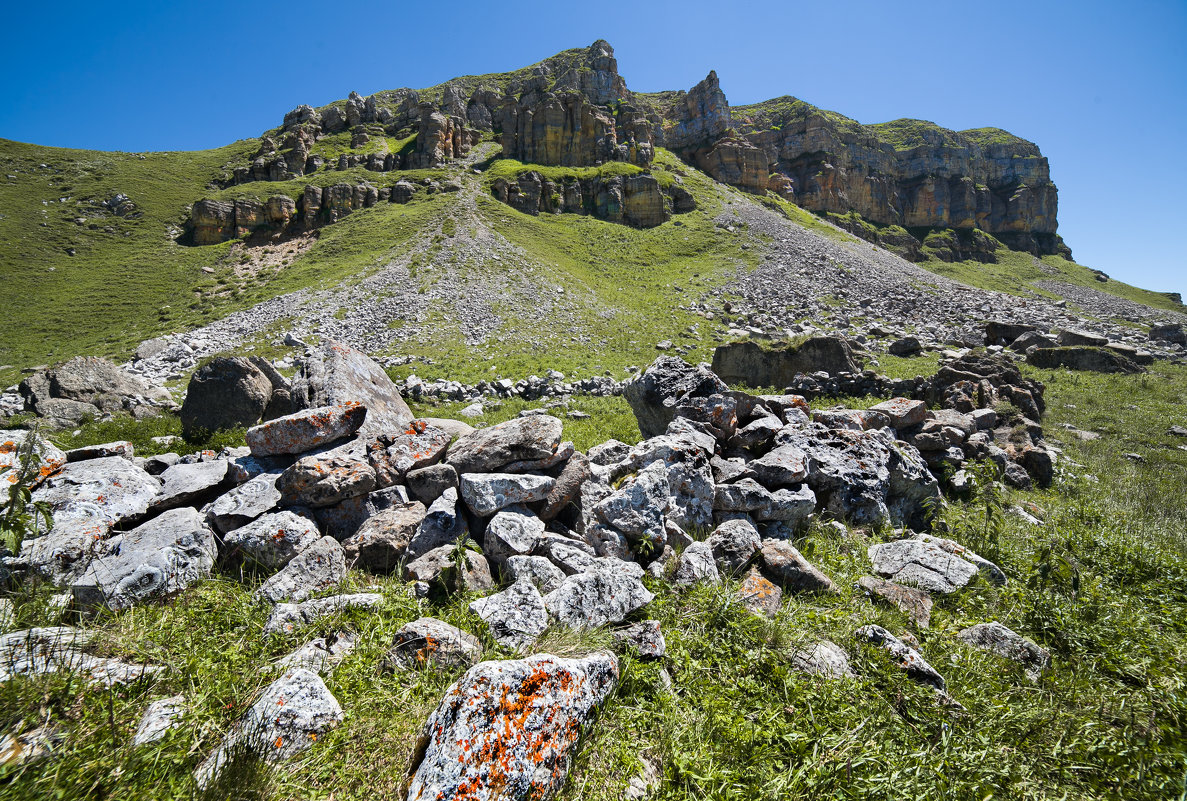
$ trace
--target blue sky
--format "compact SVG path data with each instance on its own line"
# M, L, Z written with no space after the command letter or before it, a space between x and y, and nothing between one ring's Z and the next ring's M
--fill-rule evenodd
M907 116L925 119L956 129L996 125L1040 144L1060 190L1060 231L1080 261L1133 284L1187 294L1187 246L1181 240L1187 206L1187 4L1184 0L960 3L832 0L737 3L703 2L566 3L562 2L308 3L265 4L211 0L201 3L18 3L4 12L8 40L0 54L0 137L51 145L134 151L208 148L260 133L301 102L317 105L357 92L428 86L458 75L513 69L602 37L611 42L630 88L641 91L690 87L715 68L731 104L743 104L788 93L870 124Z

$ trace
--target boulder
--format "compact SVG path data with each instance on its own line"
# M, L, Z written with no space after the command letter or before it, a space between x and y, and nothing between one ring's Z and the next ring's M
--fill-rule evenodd
M323 454L303 457L282 473L275 486L280 490L284 504L317 507L333 506L348 498L365 495L377 487L374 469L366 462L348 455Z
M24 541L20 553L33 570L57 585L67 584L82 574L116 524L133 524L143 519L162 486L158 480L123 457L114 456L67 464L57 473L48 477L32 494L32 501L48 503L54 525L49 533Z
M761 570L771 581L792 592L836 592L833 582L806 559L802 555L791 543L783 540L767 539L762 541L759 556Z
M526 579L514 583L504 591L470 602L469 609L485 621L495 641L501 645L515 651L526 651L549 626L549 612L537 587Z
M1065 329L1058 334L1057 341L1060 346L1074 347L1078 346L1083 347L1105 347L1108 343L1107 337L1076 329Z
M439 547L457 542L469 534L469 527L463 511L458 504L458 491L450 487L430 505L421 524L409 544L407 550L407 558L411 560Z
M323 533L342 541L355 534L366 521L381 511L410 502L405 487L397 485L389 488L347 498L332 506L312 508L312 512Z
M748 463L746 467L748 473L756 478L758 482L770 488L798 485L806 479L812 466L806 454L794 445L783 445L775 448L763 456Z
M709 544L705 542L694 542L680 555L673 579L676 585L682 587L688 587L698 583L719 584L721 580L713 552Z
M406 475L405 482L411 496L427 505L432 504L448 489L458 490L459 484L459 477L455 468L448 464L435 464L429 466L409 471Z
M743 384L753 387L786 387L792 384L797 374L824 372L834 375L844 372L856 374L862 372L849 341L839 337L816 336L797 345L778 348L749 340L721 345L715 349L712 365L713 372L728 384Z
M265 624L263 633L267 635L277 633L291 634L300 626L309 625L333 614L350 609L375 609L382 603L383 597L377 593L358 593L332 596L308 600L301 603L283 603L276 605Z
M456 468L459 474L469 473L498 472L504 467L515 462L545 459L555 454L560 444L563 425L559 419L548 415L534 415L527 417L517 418L491 427L477 430L458 439L449 449L447 462Z
M276 487L280 473L262 473L217 498L203 510L217 531L225 534L275 509L281 500L281 491Z
M930 616L933 603L930 594L924 590L905 586L871 576L863 576L858 581L859 587L891 604L910 617L914 624L920 628L929 628Z
M814 644L797 648L791 652L791 663L793 668L803 673L828 679L854 678L847 652L833 641L822 640Z
M705 542L712 552L714 560L720 572L725 575L740 575L756 556L760 550L761 538L753 523L744 518L723 521Z
M225 533L223 539L225 551L224 557L243 561L269 574L281 569L300 553L308 548L321 538L317 526L307 518L288 511L265 514L242 526Z
M943 693L946 689L946 683L943 677L916 651L905 644L882 627L875 625L868 625L857 629L856 636L858 640L866 642L885 651L891 658L893 662L913 680L930 686Z
M292 757L310 748L319 736L342 722L344 715L340 705L317 674L303 668L293 668L268 687L260 697L226 735L217 749L195 770L195 779L200 790L204 790L216 782L226 767L236 758L246 753L272 764Z
M321 346L307 351L292 382L291 391L294 406L299 409L341 405L353 401L366 407L367 415L358 435L367 439L402 431L413 415L401 397L397 388L380 365L359 351L337 342L327 341Z
M1051 664L1051 655L1047 650L998 622L993 622L978 624L960 631L957 636L969 646L988 651L1021 664L1030 678L1035 681Z
M439 547L405 565L405 579L411 581L421 581L446 592L464 591L471 592L486 592L494 587L489 564L483 555L465 547L460 556L460 575L458 569L457 543Z
M275 667L284 672L294 668L302 668L321 675L326 675L353 651L356 643L354 634L345 632L333 632L328 635L311 640L276 662Z
M935 544L913 539L908 539L868 546L868 552L875 572L897 583L915 586L930 592L951 593L967 585L979 571L976 566L956 555L948 552Z
M413 753L407 797L411 799L460 798L464 796L479 801L502 799L552 798L562 787L584 731L597 709L619 682L618 660L610 653L597 652L582 658L564 659L541 653L520 661L509 660L485 662L473 667L447 691L440 706L428 718Z
M737 597L740 603L751 612L758 615L769 617L774 617L778 612L782 604L783 592L779 587L768 580L755 568L751 568L738 590Z
M254 598L275 604L286 603L299 604L314 594L338 585L345 579L347 569L345 556L342 546L331 537L322 537L290 560L285 567L261 584L254 594Z
M80 459L72 460L49 440L32 431L31 430L0 430L0 470L7 469L3 474L6 481L21 471L21 456L23 451L35 454L37 464L30 467L33 473L27 477L27 484L33 487L40 485L48 477L54 474L69 461L83 461ZM106 456L123 456L120 454L106 454ZM104 456L87 458L107 458Z
M543 556L533 555L508 557L503 567L503 575L512 582L523 580L530 582L542 593L548 593L560 586L566 576L565 572Z
M529 556L536 548L545 530L545 523L525 507L513 505L500 510L488 523L483 536L483 552L494 567L499 568L503 567L508 559L514 556Z
M366 408L357 402L348 402L341 405L311 408L273 419L249 429L246 434L246 442L254 456L269 456L285 454L301 454L354 435L364 423L368 413Z
M527 504L545 499L555 485L555 479L549 477L529 474L479 473L465 473L460 476L461 496L472 511L480 517L488 517L507 506Z
M416 669L431 666L448 669L468 667L476 662L482 653L482 645L476 637L449 624L431 617L422 617L407 624L396 632L392 647L386 652L385 663L390 666L399 666L409 669Z
M901 357L911 357L916 356L922 353L923 347L918 338L914 337L905 337L892 342L888 347L888 353L894 356Z
M209 461L190 463L180 463L165 470L160 477L162 484L160 492L153 502L152 511L159 511L183 506L198 505L218 496L231 482L228 470L230 464L224 459L214 459Z
M650 548L661 547L665 537L664 516L670 507L668 471L663 461L654 461L638 473L633 480L598 503L593 510L598 518L621 533L632 543L646 543Z
M624 386L623 394L633 410L643 436L649 438L663 434L676 416L676 409L684 399L692 397L706 397L728 391L728 387L705 365L693 366L677 357L660 356L647 370Z
M253 426L261 420L272 394L272 384L264 373L247 358L218 356L200 368L191 376L180 414L185 437L193 437L205 432Z
M163 599L209 576L217 556L217 547L213 532L205 526L202 516L190 507L168 511L130 531L118 534L103 543L104 553L93 559L71 588L76 605L83 609L106 608L113 610L126 609L149 600Z
M1027 333L1038 332L1039 330L1036 326L1002 321L991 321L986 324L985 345L1008 345Z
M645 620L614 631L612 635L617 646L630 648L642 658L647 659L662 659L666 654L666 644L659 620Z
M378 486L383 487L404 483L407 475L411 471L431 466L443 459L452 437L447 431L428 424L423 420L413 420L398 435L381 435L368 445L368 460L376 473Z
M104 359L93 357L76 357L61 365L32 375L23 380L18 387L27 409L43 416L54 416L49 402L55 400L88 405L103 413L110 414L122 411L132 411L137 406L172 405L172 399L166 390L152 387L141 378L132 374Z
M398 504L378 512L363 523L357 532L341 543L348 564L376 573L390 573L405 559L410 544L417 535L426 516L426 509L419 501Z
M582 484L591 477L590 463L586 456L576 452L567 462L545 500L539 514L541 520L547 522L556 518L569 504L574 502L579 496Z
M562 624L577 630L587 630L622 621L630 614L650 602L654 597L643 585L640 578L628 572L603 567L567 577L558 588L544 596L544 602L550 614Z

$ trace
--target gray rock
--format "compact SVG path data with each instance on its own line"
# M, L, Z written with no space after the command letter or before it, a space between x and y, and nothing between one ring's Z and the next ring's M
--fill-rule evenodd
M1051 656L1049 652L1029 639L1020 635L997 621L978 624L960 631L958 637L968 645L991 652L1022 664L1031 680L1036 680L1051 664Z
M540 511L540 518L546 522L554 519L570 504L579 498L582 486L592 475L589 461L584 454L576 453L571 456L545 499Z
M611 694L619 679L618 660L610 653L596 652L580 659L564 659L541 653L523 660L486 661L472 668L447 691L440 706L429 717L414 750L407 798L460 798L464 792L474 799L551 798L562 788L583 732L599 705Z
M160 489L160 481L121 457L106 457L66 465L56 474L49 477L32 494L32 501L47 503L52 513L53 527L49 533L24 541L20 553L33 570L60 587L84 573L100 544L108 537L115 524L135 522L143 518Z
M559 419L544 414L510 420L501 424L476 431L460 438L450 447L446 461L455 467L459 474L471 473L494 472L513 462L544 459L555 454L560 444L563 424Z
M747 471L766 487L773 488L796 485L804 481L807 477L811 464L803 451L793 445L784 445L775 448L760 458L747 463Z
M393 645L386 653L385 662L388 666L415 669L432 666L448 669L467 667L477 662L482 653L482 645L476 637L445 622L429 617L422 617L407 624L395 633Z
M804 486L794 490L785 488L770 493L770 504L753 512L753 517L760 522L781 522L789 529L793 530L805 524L815 510L817 502L816 495L810 488Z
M247 752L270 764L290 758L310 748L317 737L341 723L344 717L342 708L318 675L303 668L293 668L266 689L260 697L227 734L218 748L195 770L195 779L199 788L204 790L215 782L229 763L239 754Z
M208 499L216 497L229 485L228 462L222 459L215 459L210 461L188 464L182 463L169 468L160 476L162 487L159 494L152 504L152 510L159 511L204 503Z
M301 409L339 405L354 401L366 407L367 415L358 435L365 439L372 439L383 434L395 434L414 418L397 388L380 365L361 352L338 342L324 341L320 347L307 351L290 386L294 408Z
M871 411L878 412L889 417L891 426L897 429L920 424L927 418L927 404L923 401L897 397L869 407Z
M180 414L185 436L190 437L206 432L254 426L261 419L272 395L272 384L264 373L247 358L218 356L195 372L190 379Z
M302 454L352 436L362 427L368 413L366 407L358 403L349 402L340 405L309 408L280 417L250 428L246 433L246 443L256 457L286 454Z
M321 675L326 675L353 651L356 644L355 634L347 632L336 632L324 637L315 638L279 660L275 665L279 670L286 671L296 668L302 668Z
M280 490L284 504L320 507L336 505L345 499L365 495L377 487L374 469L366 462L346 455L327 455L306 456L281 473L276 486Z
M807 560L789 541L768 539L761 542L760 555L761 570L771 581L792 592L835 592L836 589L832 581Z
M740 575L756 556L760 550L761 538L753 524L748 519L734 519L723 522L705 542L710 549L720 572L726 575Z
M565 572L544 557L533 555L509 557L503 566L503 575L513 583L522 580L530 582L542 593L548 593L560 586L566 576Z
M635 479L603 500L594 507L594 513L603 521L624 535L629 541L661 547L665 539L664 516L670 505L668 471L664 461L655 461L639 471Z
M5 682L15 676L41 675L62 671L71 672L87 683L110 687L119 684L127 684L155 675L165 669L158 666L129 664L119 660L93 656L82 651L93 636L93 632L67 627L49 627L16 631L0 636L0 682Z
M677 586L688 587L698 583L720 584L721 579L713 553L709 544L705 542L696 542L686 548L680 556L674 576L674 582Z
M415 559L436 548L456 542L469 534L469 528L465 517L458 505L458 493L456 489L449 488L433 502L407 548L407 559Z
M76 606L86 609L104 607L114 610L126 609L151 599L163 599L209 576L217 556L217 547L213 532L205 526L201 515L192 508L169 510L156 518L128 532L118 534L103 543L105 552L93 559L71 588Z
M514 583L504 591L471 602L468 608L486 622L492 636L500 645L516 651L523 651L529 648L549 626L549 611L538 589L530 581L522 580Z
M861 588L893 605L909 616L918 628L928 628L930 623L930 614L933 604L930 594L924 590L905 586L871 576L865 576L859 579L858 584Z
M587 455L591 464L601 466L608 466L626 460L631 450L631 446L616 439L612 439L590 448Z
M285 603L300 603L314 594L338 585L345 579L347 570L345 554L342 547L336 540L327 536L318 540L290 560L283 569L269 578L255 591L254 598L274 604Z
M547 537L539 544L537 555L543 556L560 569L567 575L571 575L589 570L597 563L595 556L587 545L557 537Z
M447 431L428 424L423 420L412 420L404 430L394 435L384 435L373 441L368 447L368 461L375 470L379 486L383 487L404 483L409 472L431 466L443 459L452 437Z
M752 567L739 588L737 595L739 602L747 609L754 614L773 618L780 610L783 598L783 593L779 586L766 579L756 567Z
M791 655L792 667L801 672L829 679L851 678L855 675L851 669L847 652L833 641L823 640L812 645L795 649Z
M134 458L135 453L133 443L126 441L115 441L96 445L80 447L66 452L65 456L67 462L74 462L106 457L117 456L130 460Z
M426 516L426 509L418 500L404 504L398 504L377 513L362 524L357 532L342 542L342 547L348 564L376 573L388 573L396 569L407 557L410 544L420 531Z
M170 730L177 727L186 713L186 699L182 694L153 701L144 713L133 736L132 747L138 747L158 741L164 738Z
M946 692L946 683L943 677L916 651L905 644L882 627L875 625L867 625L858 629L855 634L859 641L865 641L887 652L896 665L906 673L908 677L917 682L929 685L942 692Z
M406 565L405 570L405 579L411 581L420 581L449 592L463 590L469 592L487 592L494 587L489 564L483 555L468 548L464 548L462 568L459 576L457 569L455 551L461 544L451 544L434 549Z
M645 588L639 578L622 571L603 568L568 576L560 587L544 596L544 602L550 614L562 624L577 630L587 630L622 621L630 614L650 602L654 596Z
M436 464L426 467L412 470L408 472L405 479L406 485L411 496L427 505L431 504L439 498L448 489L459 489L459 479L456 469L450 464Z
M666 642L662 633L660 622L656 620L645 620L614 631L613 636L615 643L621 646L630 648L637 652L640 657L648 659L662 659L666 654Z
M281 499L281 492L276 486L280 473L262 473L220 496L204 509L208 519L216 530L225 534L250 522L276 509Z
M321 536L315 524L307 518L287 510L265 515L224 535L224 545L230 555L238 555L246 561L269 573L279 570L289 563L292 559L315 543Z
M341 541L355 534L367 520L384 510L410 502L405 487L398 485L362 495L351 497L331 506L314 508L312 512L320 527L324 533Z
M661 356L640 375L625 384L623 394L634 412L644 437L649 438L663 434L676 415L676 408L688 397L706 397L727 392L729 388L705 365L694 367L677 357Z
M497 512L487 525L483 539L483 553L495 568L503 567L508 559L514 556L525 556L531 554L536 548L545 530L545 523L523 506L509 506Z
M0 469L6 468L10 471L20 471L20 455L27 448L31 448L38 458L38 471L50 476L68 462L68 455L62 451L49 440L32 431L16 429L0 429ZM32 482L34 486L42 483L42 478L39 474ZM33 436L33 441L31 445L26 441ZM6 471L6 477L14 474Z
M461 496L472 511L480 517L489 517L501 509L517 504L521 505L545 499L555 484L555 479L549 477L527 474L481 473L463 473L460 477Z
M953 554L976 566L984 578L991 583L1000 586L1005 585L1008 580L1003 570L992 562L982 557L953 540L940 538L925 534L918 534L915 538L926 543L936 545L948 553Z
M951 593L967 585L978 572L977 566L933 544L913 539L870 545L868 551L875 572L897 583L918 587L930 592Z
M358 593L338 595L308 600L301 603L281 603L274 608L265 624L264 635L278 633L292 634L298 627L311 624L338 612L350 609L374 609L382 603L382 595L375 593Z

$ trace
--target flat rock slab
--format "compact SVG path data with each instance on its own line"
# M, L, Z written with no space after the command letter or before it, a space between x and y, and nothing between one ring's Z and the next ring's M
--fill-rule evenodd
M778 612L782 603L783 593L779 586L766 579L756 568L752 568L738 589L737 597L742 606L755 614L768 617L774 617Z
M160 477L162 486L159 494L152 504L152 509L158 511L170 509L202 502L218 495L220 490L231 483L228 473L229 463L221 458L208 461L174 465L163 472Z
M925 534L918 534L915 538L923 542L936 545L948 553L955 555L976 566L984 578L991 583L1001 586L1008 582L1005 572L996 564L984 558L957 542L949 539L940 538Z
M404 483L409 472L434 465L443 459L452 439L451 434L443 429L429 424L424 420L418 419L410 422L400 434L379 436L368 447L368 460L376 472L378 485L383 487Z
M281 511L265 515L224 535L224 544L229 556L236 556L268 573L272 573L283 568L294 558L321 538L317 526L307 518L289 511Z
M264 635L276 633L291 633L301 626L308 625L335 613L352 608L374 609L382 603L382 595L375 593L356 593L339 595L309 600L299 604L287 603L278 604L273 610L265 624Z
M861 588L896 607L909 616L918 628L928 628L930 623L930 615L933 604L930 594L924 590L905 586L879 578L870 576L863 576L857 582Z
M53 529L47 534L24 542L21 552L35 571L59 586L70 582L85 571L98 543L107 538L116 523L143 519L162 486L157 479L127 460L117 456L94 459L65 465L32 493L32 501L48 503L54 522Z
M545 476L525 474L479 473L463 473L460 477L461 496L473 512L480 517L489 517L501 509L516 504L522 505L546 499L555 484L555 479Z
M492 636L499 644L516 651L523 651L530 647L549 626L549 612L538 589L530 581L517 581L504 591L471 602L468 608L486 622Z
M922 423L927 417L927 404L923 401L898 397L888 400L870 407L871 411L882 413L889 417L891 426L897 429Z
M284 672L296 668L302 668L321 675L326 675L353 651L356 644L355 634L349 632L336 632L326 636L313 639L279 660L275 666Z
M0 636L0 683L21 675L38 675L67 671L75 673L87 683L108 686L130 683L153 676L165 669L158 666L130 664L116 659L98 657L85 653L83 649L93 636L92 632L68 627L49 627L17 631Z
M916 651L878 625L866 625L856 631L857 639L868 643L885 651L896 665L906 673L908 677L917 682L929 685L942 692L946 692L946 683L942 676Z
M856 675L851 669L847 652L833 641L823 640L813 644L797 648L791 653L791 662L793 667L800 672L830 679L852 678Z
M314 594L336 586L345 579L347 570L345 555L342 546L333 538L326 536L316 541L288 562L284 568L265 581L255 592L255 598L275 604L284 603L300 603Z
M1051 656L1049 652L1029 639L1013 631L999 622L993 622L978 624L960 631L958 637L967 644L973 647L990 652L1022 664L1031 680L1036 680L1051 664Z
M150 704L143 715L133 736L132 746L137 747L161 740L165 737L170 730L178 726L186 713L187 705L183 694L156 700Z
M562 421L549 415L535 415L528 417L515 419L488 428L480 429L461 437L450 447L447 462L455 467L459 474L469 473L496 472L505 466L514 462L545 459L555 454L560 444L563 427Z
M273 472L258 475L218 497L204 510L214 527L221 533L226 533L246 524L275 509L281 500L281 494L276 485L280 474Z
M613 653L597 652L580 659L565 659L543 654L520 660L484 662L472 668L448 690L439 707L429 717L415 748L407 799L469 799L476 800L552 798L563 785L584 729L619 681L619 665Z
M94 559L71 588L76 606L86 609L105 607L114 610L126 609L149 600L166 598L209 576L217 557L217 546L213 532L205 524L201 515L195 509L184 507L168 511L128 532L117 534L105 543L106 553Z
M135 451L133 443L126 441L115 441L107 443L82 447L66 451L66 462L74 462L106 457L117 456L130 460L134 459ZM4 457L0 453L0 466L2 466ZM0 439L3 439L3 432L0 432Z
M431 617L422 617L405 625L396 632L392 647L386 652L385 664L411 669L417 669L432 666L449 669L468 667L476 662L483 652L481 642L471 634L449 624Z
M271 456L285 454L301 454L354 435L362 426L367 416L367 408L359 402L347 402L338 405L310 408L271 420L249 429L246 433L246 442L253 456Z
M868 552L875 572L897 583L915 586L928 591L945 594L954 592L966 586L979 571L976 566L934 544L911 539L868 546Z
M218 748L194 772L200 790L212 785L238 753L247 752L271 764L290 758L310 748L319 735L341 723L344 717L342 708L318 675L304 668L293 668L268 687L242 718L229 731Z
M616 570L601 567L567 577L560 587L544 596L544 602L550 614L560 623L576 630L586 630L620 622L633 612L648 604L654 597L641 582L641 573L637 576L625 570Z

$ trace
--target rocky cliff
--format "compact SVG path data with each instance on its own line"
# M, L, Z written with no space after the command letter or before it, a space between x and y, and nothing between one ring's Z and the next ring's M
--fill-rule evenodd
M647 169L661 145L719 181L761 196L771 192L815 213L844 216L848 230L913 258L937 255L991 259L996 242L1038 255L1071 253L1057 234L1057 188L1050 178L1048 163L1036 145L994 127L957 132L920 120L901 120L868 126L789 96L731 109L715 71L689 90L638 95L629 90L609 44L600 39L587 48L569 50L516 72L459 78L426 90L398 89L363 97L357 94L320 109L302 105L285 115L282 126L267 133L250 165L233 166L222 185L256 181L286 181L325 169L386 171L438 167L464 155L484 137L501 144L503 157L541 166L588 167L619 161ZM491 184L492 195L530 213L577 210L638 225L660 224L682 200L641 178L608 182L605 187L586 181L550 188L542 177L529 174ZM935 234L953 247L923 248ZM641 215L616 211L638 205L649 210Z

